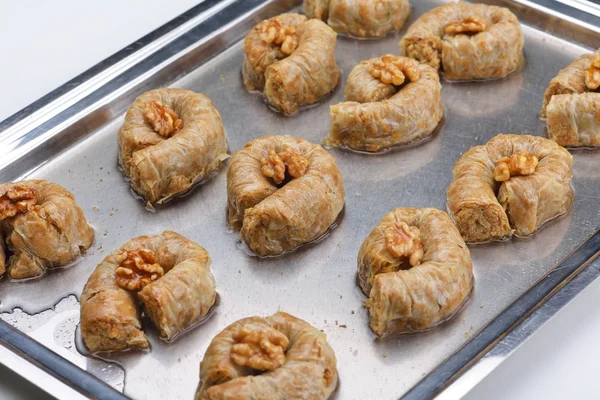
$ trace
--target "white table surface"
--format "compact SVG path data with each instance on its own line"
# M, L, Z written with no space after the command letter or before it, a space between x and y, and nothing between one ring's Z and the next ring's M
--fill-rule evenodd
M0 97L0 121L8 117L55 88L195 5L199 0L175 0L168 2L156 0L106 0L99 2L68 0L38 1L30 0L11 1L1 0L0 23L0 86L2 93ZM600 281L596 281L545 326L537 332L503 364L479 384L465 397L470 400L483 399L577 399L600 398L600 379L596 376L597 362L600 358L600 345L596 342L600 335L600 314L597 307L600 302ZM35 388L0 366L0 399L46 399Z

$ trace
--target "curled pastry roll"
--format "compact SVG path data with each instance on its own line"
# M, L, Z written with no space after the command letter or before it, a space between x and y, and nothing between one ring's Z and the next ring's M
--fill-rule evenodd
M438 74L435 69L425 64L421 64L410 58L386 55L381 57L363 61L352 70L348 78L344 94L346 101L330 107L331 124L329 136L324 142L329 145L349 147L353 149L374 152L385 150L391 147L416 141L431 134L444 116L444 109L441 98L441 87Z
M310 18L316 18L327 22L335 31L359 37L380 37L392 31L401 29L410 14L410 4L408 0L379 0L375 1L363 0L303 0L304 12Z
M0 244L0 276L6 267L11 278L20 279L42 275L48 268L64 266L75 260L93 243L94 231L87 222L82 210L76 203L72 194L60 185L40 180L30 180L0 185L0 237L5 243Z
M401 54L428 64L437 69L443 68L445 78L458 80L475 79L501 78L516 70L522 63L523 36L517 17L506 8L481 4L472 4L461 1L439 6L420 16L410 27L400 43Z
M340 74L335 58L336 33L321 21L315 19L307 20L305 16L297 14L283 14L262 22L254 27L246 37L244 43L244 59L242 69L244 85L248 90L262 92L271 106L286 114L291 114L298 111L300 107L316 103L337 86Z
M200 383L195 400L228 400L257 399L265 400L288 399L304 399L327 400L336 387L338 379L336 367L336 358L333 350L327 342L324 334L304 321L283 312L279 312L269 317L251 317L240 320L227 327L214 338L208 348L200 365Z
M562 147L548 139L526 135L500 134L490 140L486 145L473 147L458 160L453 169L453 179L447 191L448 208L461 234L466 242L479 242L510 237L514 232L518 235L529 235L545 222L566 212L572 204L573 192L571 185L572 173L572 156Z
M221 115L207 96L187 90L166 88L149 91L138 97L127 112L124 123L118 132L119 161L126 176L131 179L131 184L136 193L143 197L149 205L163 203L175 196L184 194L196 184L210 177L227 157L227 145Z
M547 128L549 138L562 146L600 146L600 93L584 93L580 94L575 94L553 95L547 107Z
M451 316L464 302L471 291L473 283L472 265L470 253L460 234L446 213L432 208L396 208L385 216L364 241L358 254L358 273L361 289L369 298L366 303L370 316L370 327L378 336L422 330L432 327Z
M211 261L209 255L203 247L174 232L166 231L160 236L142 236L131 240L105 258L96 268L86 283L81 298L81 330L83 339L90 352L148 348L148 343L142 328L138 307L139 301L144 306L144 310L159 330L163 338L170 340L206 316L216 300L215 282L209 268Z
M592 54L585 54L563 69L551 81L544 95L544 102L541 112L541 116L546 118L547 129L549 138L564 146L576 147L581 146L600 146L600 94L596 92L600 87L600 49Z
M301 139L282 136L264 136L246 144L246 147L233 155L227 171L228 215L229 224L237 229L241 229L241 237L252 251L261 256L277 255L319 238L336 220L344 205L344 192L342 176L335 163L335 159L320 146Z
M600 65L596 68L593 67L594 61L600 57L600 48L595 53L585 54L581 56L564 68L560 70L558 74L550 81L549 85L544 94L544 102L540 114L542 117L546 117L547 107L554 95L567 94L577 94L591 91L597 89L600 85ZM596 69L598 70L598 82L595 82L594 75Z

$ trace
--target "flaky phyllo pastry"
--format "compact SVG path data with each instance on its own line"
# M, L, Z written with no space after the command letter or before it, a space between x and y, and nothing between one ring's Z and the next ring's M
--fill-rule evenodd
M131 240L117 250L108 255L96 268L86 283L81 296L81 333L86 346L91 352L112 351L148 348L148 341L143 331L138 305L142 305L145 313L158 329L162 338L170 340L205 317L216 302L215 281L209 269L211 258L203 247L172 231L165 231L159 236L141 236Z
M125 120L118 133L119 161L125 175L131 179L131 184L135 192L142 196L149 205L163 203L175 196L184 194L191 189L193 185L208 179L227 157L227 145L221 115L207 96L187 90L166 88L149 91L138 97L126 113Z
M541 112L541 117L546 117L547 129L549 138L561 145L573 147L582 146L600 146L600 49L592 54L584 54L559 72L557 76L552 79L544 95L544 102Z
M338 379L334 352L327 342L324 334L304 321L283 312L279 312L269 317L251 317L240 320L227 327L214 338L208 348L200 365L200 383L195 400L244 400L249 399L272 400L294 399L327 400L336 388Z
M310 18L316 18L327 22L335 31L358 37L381 37L392 31L398 30L402 28L410 13L410 4L408 0L304 0L303 5L304 13Z
M329 137L324 141L328 145L347 147L352 149L373 152L385 150L395 146L417 141L430 135L435 129L444 115L444 109L441 98L441 87L437 71L431 67L406 57L399 57L388 54L381 57L363 61L353 69L348 77L344 93L346 101L330 107L331 123Z
M344 192L342 176L335 163L335 159L320 146L301 139L283 136L264 136L246 144L245 148L235 153L232 157L227 172L228 214L229 224L236 229L241 229L241 237L253 252L261 256L277 255L294 249L301 245L315 240L324 235L337 218L344 206Z
M285 114L295 113L300 107L316 103L324 96L331 92L338 84L340 73L335 58L336 33L322 21L315 19L308 20L305 16L291 13L280 15L264 21L254 27L246 37L244 43L244 58L242 70L244 86L250 91L261 91L270 105Z
M385 216L364 241L358 254L358 276L361 289L369 298L365 303L369 312L371 329L380 336L428 329L448 318L463 304L471 291L473 283L472 265L469 251L459 232L445 212L431 208L396 208Z
M91 246L94 238L94 231L87 222L82 210L76 203L72 194L60 185L40 180L30 180L0 185L0 277L7 271L12 278L19 279L34 277L44 274L48 268L64 266L72 262Z
M526 135L500 134L493 138L485 145L473 147L458 160L453 169L453 180L447 191L448 208L459 230L466 242L483 242L491 240L508 238L514 234L525 236L531 234L545 222L566 212L571 206L573 199L573 191L571 186L572 172L572 157L567 150L548 139Z
M455 80L501 78L516 70L522 64L524 39L517 17L506 8L481 4L472 4L461 1L456 3L448 3L433 9L420 16L409 28L407 33L400 42L401 54L430 65L436 69L442 69L446 78Z

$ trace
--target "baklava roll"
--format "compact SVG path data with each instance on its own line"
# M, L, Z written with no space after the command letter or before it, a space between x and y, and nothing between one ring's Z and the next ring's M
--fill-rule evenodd
M251 317L240 320L227 327L212 340L200 364L200 383L195 400L229 400L258 399L265 400L298 399L327 400L335 389L338 381L335 353L326 340L325 334L310 325L304 321L283 312L279 312L269 317Z
M459 80L501 78L518 69L522 65L524 37L518 19L508 8L470 3L461 1L441 5L421 15L410 27L400 43L401 54L427 64L436 69L443 69L445 78Z
M0 186L0 238L4 238L6 246L3 251L0 246L0 253L8 252L0 258L0 272L8 259L7 268L10 277L17 279L29 278L41 275L49 268L59 267L67 265L83 254L92 245L94 238L94 231L87 222L82 210L77 204L73 195L60 185L42 180L28 180L14 183L5 183Z
M133 190L145 199L149 205L161 204L174 197L185 194L196 184L208 179L229 155L221 115L209 98L204 95L187 90L166 88L149 91L138 97L127 112L124 123L118 133L119 161L125 175L130 179Z
M434 326L452 315L464 302L471 291L473 284L472 264L469 250L452 221L445 212L431 208L396 208L385 216L369 235L361 246L358 257L358 273L360 285L363 291L369 298L366 302L366 306L369 311L371 329L379 336L423 330Z
M138 305L142 304L145 312L157 327L164 339L170 340L205 317L216 301L215 281L209 269L211 261L206 249L173 231L164 231L161 236L142 236L131 240L105 258L96 268L85 285L81 298L81 331L85 344L91 352L148 348L148 343L142 328Z

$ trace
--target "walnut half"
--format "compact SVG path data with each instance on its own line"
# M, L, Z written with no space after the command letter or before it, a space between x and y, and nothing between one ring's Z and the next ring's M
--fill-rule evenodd
M245 366L262 371L273 371L285 363L285 351L289 345L289 341L287 337L277 330L270 327L261 327L257 330L250 327L242 327L233 333L233 339L236 343L232 347L230 351L230 358L236 365Z
M600 56L594 60L590 66L585 72L585 83L588 89L593 90L597 90L600 86Z
M420 74L417 68L413 65L407 59L389 54L387 54L369 63L368 69L370 74L384 83L399 86L403 84L406 78L413 82L419 79Z
M25 213L31 210L36 205L37 199L35 190L25 185L20 184L16 184L8 187L10 188L0 195L0 221L14 216L20 213Z
M488 26L487 20L477 17L467 17L467 18L449 23L445 28L445 33L451 35L456 35L460 34L473 35L482 32L486 30Z
M423 248L420 237L420 232L418 228L414 226L410 226L404 222L398 222L385 232L385 240L388 251L395 257L399 258L404 257L408 258L410 265L414 267L420 264L423 256Z
M144 112L144 115L147 121L159 135L167 138L183 128L183 122L175 112L169 107L158 101L154 101L146 104Z
M275 44L280 46L282 53L289 55L298 47L298 40L295 26L285 26L277 17L263 22L257 27L260 31L260 36L263 41L269 44Z
M288 147L284 152L277 153L273 150L269 151L268 158L261 158L261 171L265 176L274 180L276 184L282 183L285 179L287 172L291 178L297 178L304 175L308 166L308 160Z
M496 181L501 182L508 181L511 176L524 175L529 175L534 172L538 164L538 159L536 156L523 152L522 153L514 154L509 157L505 157L499 160L493 171L493 176Z
M117 256L122 260L117 268L115 272L116 282L119 287L131 291L138 291L153 281L157 280L164 275L164 270L157 262L155 254L150 249L140 249L135 251L126 251Z

